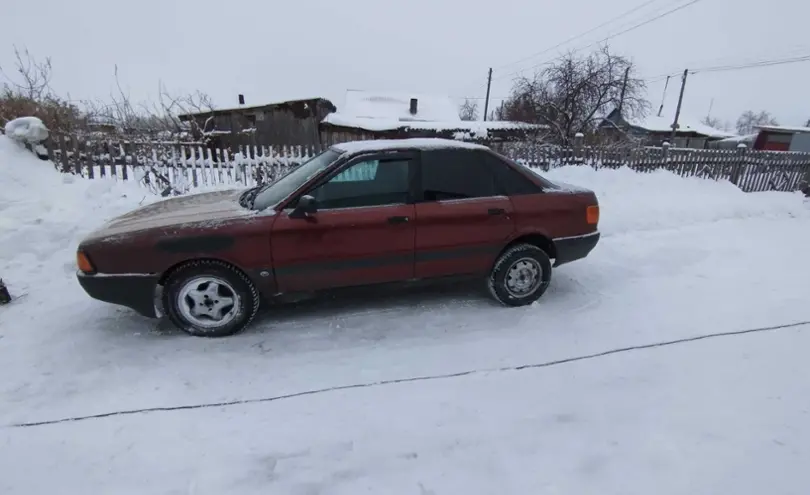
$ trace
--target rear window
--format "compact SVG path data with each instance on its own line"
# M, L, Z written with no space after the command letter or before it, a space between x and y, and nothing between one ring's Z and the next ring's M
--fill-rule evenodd
M501 194L496 186L493 174L485 166L477 153L469 150L447 149L422 151L422 188L425 201L434 201L466 199L497 196Z
M480 157L483 162L485 167L494 175L500 190L505 194L509 196L523 195L541 193L543 189L508 164L505 159L496 154L487 152L476 152Z

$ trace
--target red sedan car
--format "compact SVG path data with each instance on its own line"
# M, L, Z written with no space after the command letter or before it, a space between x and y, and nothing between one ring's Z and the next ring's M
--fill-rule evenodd
M532 303L544 293L551 279L552 267L585 257L598 243L599 206L593 191L553 183L485 147L442 139L408 139L404 140L357 142L335 145L273 183L249 189L199 194L165 200L118 217L83 240L78 248L78 280L90 297L131 308L148 317L167 315L178 328L197 336L225 336L243 329L255 316L261 301L286 294L352 286L463 276L479 276L496 300L511 307Z

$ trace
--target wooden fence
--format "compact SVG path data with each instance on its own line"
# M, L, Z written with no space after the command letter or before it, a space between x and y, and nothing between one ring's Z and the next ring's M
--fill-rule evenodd
M110 177L120 180L137 180L159 193L184 192L192 188L223 185L248 186L271 181L323 150L322 146L267 146L251 145L235 146L228 149L212 149L196 143L150 143L114 142L89 143L58 135L47 144L49 156L61 171L89 178ZM717 180L729 180L745 191L792 191L798 189L801 182L810 179L810 153L773 152L740 150L714 150L652 147L625 149L599 148L580 146L565 148L537 143L500 143L492 145L495 150L527 166L545 171L567 165L589 166L595 168L619 168L625 166L642 173L662 169L684 176L694 176Z
M500 143L493 146L495 150L527 166L545 171L567 165L578 165L596 168L618 168L626 166L638 172L651 172L655 170L667 170L682 176L692 176L718 180L728 180L747 192L764 191L796 191L804 180L810 182L810 153L739 150L725 150L651 147L620 149L586 147L588 146L566 148L520 143Z
M200 187L225 185L250 186L273 181L288 171L321 152L324 148L320 146L235 146L228 149L210 148L198 143L182 143L84 142L65 136L51 139L46 145L49 157L61 172L80 175L89 179L107 177L125 181L132 180L139 181L156 192L168 194L174 191L181 192Z

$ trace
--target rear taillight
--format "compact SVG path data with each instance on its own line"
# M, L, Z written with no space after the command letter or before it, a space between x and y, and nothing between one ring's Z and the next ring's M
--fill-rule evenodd
M95 268L87 256L83 251L77 251L77 265L80 271L87 274L91 274L95 272Z
M597 225L599 221L599 205L594 205L592 206L588 206L586 210L586 220L589 225Z

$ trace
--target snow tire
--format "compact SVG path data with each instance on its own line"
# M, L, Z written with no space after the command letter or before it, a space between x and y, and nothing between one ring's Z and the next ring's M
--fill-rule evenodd
M201 260L187 263L179 267L170 273L164 287L163 294L163 304L166 314L171 322L179 329L193 336L208 337L222 337L232 335L239 332L249 325L258 311L260 304L260 295L251 280L241 271L226 263L213 260ZM190 281L202 277L208 277L221 280L235 292L237 301L234 308L236 314L226 323L220 326L206 327L197 324L184 315L180 307L180 292Z
M536 245L525 243L512 246L503 252L495 263L487 280L489 290L493 298L504 305L513 307L531 304L540 298L546 290L551 280L552 268L551 262L547 253ZM534 289L523 297L508 288L507 279L510 270L517 264L522 262L539 269L539 281Z

